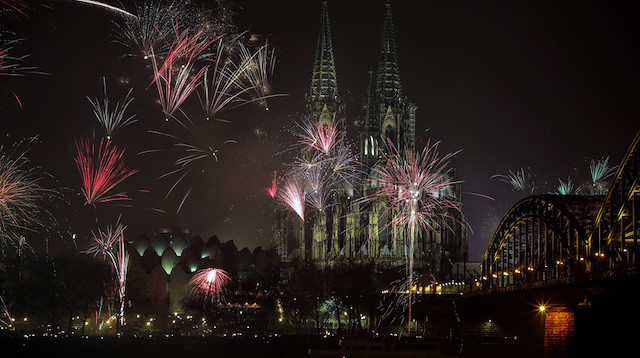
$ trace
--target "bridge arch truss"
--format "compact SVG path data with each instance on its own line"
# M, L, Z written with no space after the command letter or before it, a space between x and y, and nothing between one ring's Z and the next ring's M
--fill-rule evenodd
M640 150L640 135L639 131L618 168L607 194L602 196L562 195L540 195L524 198L511 208L502 220L491 239L481 265L482 289L497 290L524 289L554 283L578 282L590 279L630 273L637 274L640 254Z
M517 203L505 216L492 237L482 263L482 272L483 288L502 289L525 286L535 286L542 282L563 281L567 278L584 274L586 267L585 261L588 253L588 240L590 232L588 222L601 206L602 199L598 197L564 196L556 195L540 195L526 198Z

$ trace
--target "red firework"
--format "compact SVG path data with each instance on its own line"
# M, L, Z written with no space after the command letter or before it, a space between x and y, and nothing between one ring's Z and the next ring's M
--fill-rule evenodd
M274 171L274 174L273 174L271 187L266 189L267 194L273 198L277 195L277 172Z
M213 303L219 301L224 301L224 294L227 286L231 280L226 271L215 268L209 268L198 271L192 278L187 285L191 287L191 294L195 296L203 299L207 302Z
M328 154L340 141L339 135L340 131L334 117L330 122L324 122L320 121L316 122L309 122L302 126L303 133L301 135L301 142L326 154Z
M448 210L460 211L460 204L453 195L453 187L457 183L451 174L449 166L449 161L455 153L440 156L438 152L438 143L431 146L429 142L421 154L406 149L404 153L400 153L393 144L389 143L390 153L384 155L386 165L381 167L375 167L372 183L378 190L368 199L379 198L387 202L390 209L394 214L391 223L404 227L421 227L428 230L434 230L441 226L448 228L447 219L452 217Z
M177 35L176 39L163 62L159 64L152 46L151 50L152 54L151 58L154 72L154 78L152 83L156 83L162 108L167 120L182 104L201 83L201 80L208 66L203 67L193 74L195 63L200 57L201 53L213 42L219 38L211 40L205 38L201 38L202 31L199 31L194 34L190 34L188 29Z
M95 133L92 138L76 140L77 155L75 159L76 165L80 173L82 181L82 186L81 191L86 200L84 205L118 201L128 201L132 199L125 192L111 193L117 185L137 172L137 170L126 168L123 158L125 150L119 148L108 139L103 139L98 143L95 141Z
M303 191L296 182L288 181L280 194L282 200L293 209L304 222L304 206L305 204Z

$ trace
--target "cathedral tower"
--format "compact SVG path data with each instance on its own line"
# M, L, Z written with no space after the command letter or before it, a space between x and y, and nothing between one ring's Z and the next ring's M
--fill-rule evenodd
M389 140L402 153L405 148L409 150L415 150L415 113L418 107L403 95L396 44L391 4L388 0L385 4L385 10L383 22L381 43L376 72L370 72L369 86L365 108L365 125L361 137L361 162L370 169L380 158L380 147L384 148Z
M340 125L340 129L344 135L345 129L345 106L339 93L338 88L335 62L328 11L327 1L322 1L321 6L321 13L318 31L318 36L311 80L311 85L305 97L306 103L306 114L312 121L319 121L323 123L330 123L335 114L335 119Z

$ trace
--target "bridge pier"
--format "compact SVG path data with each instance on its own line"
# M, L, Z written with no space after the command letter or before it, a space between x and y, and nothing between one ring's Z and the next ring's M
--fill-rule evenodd
M544 313L544 358L573 357L575 352L575 313L571 308L561 305L545 308Z

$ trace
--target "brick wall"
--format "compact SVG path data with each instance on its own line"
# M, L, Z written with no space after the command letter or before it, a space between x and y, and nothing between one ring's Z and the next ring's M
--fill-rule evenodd
M548 309L545 313L544 356L548 358L557 357L572 357L574 352L575 330L575 317L574 312L565 307L553 307Z

